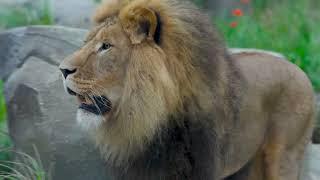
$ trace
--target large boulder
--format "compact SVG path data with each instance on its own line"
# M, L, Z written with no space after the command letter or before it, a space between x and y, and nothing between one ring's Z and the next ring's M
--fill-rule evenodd
M320 178L320 145L310 145L307 149L305 157L305 162L301 180L319 180Z
M34 26L26 27L14 29L0 34L0 78L6 80L11 73L22 66L30 57L37 57L43 60L42 61L52 65L57 66L61 60L67 55L71 53L83 44L83 38L87 31L85 30L68 28L58 27Z
M77 127L75 119L76 115L76 104L75 99L67 95L63 89L61 76L58 67L59 62L69 54L81 46L83 38L86 33L84 30L59 27L29 27L25 28L20 28L6 32L0 34L0 77L5 80L5 93L8 113L9 131L16 150L35 156L34 146L39 153L41 161L47 173L50 174L53 180L86 180L90 179L99 180L103 180L107 179L103 164L98 152L94 146L88 138L87 134L83 132Z
M39 153L42 164L53 180L86 180L90 179L99 180L105 180L107 177L104 167L104 163L96 149L91 142L87 134L78 128L75 121L76 100L65 93L62 86L62 81L58 66L61 60L81 46L84 37L86 33L86 30L58 27L35 26L11 30L0 34L0 78L4 79L5 83L5 93L7 105L10 135L14 143L16 150L35 156L34 146ZM320 147L311 144L306 154L304 176L303 180L315 180L320 179ZM231 53L238 53L244 51L257 51L250 49L232 49ZM264 54L265 51L258 51ZM273 55L280 56L278 53Z

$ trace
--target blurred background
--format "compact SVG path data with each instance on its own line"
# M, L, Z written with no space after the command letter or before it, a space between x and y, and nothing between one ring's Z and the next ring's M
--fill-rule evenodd
M229 47L250 48L254 48L268 50L278 52L284 55L291 61L303 69L312 81L315 92L320 92L320 4L320 0L192 0L197 6L203 9L212 17L212 21L225 39ZM96 7L100 3L100 0L0 0L0 33L15 27L34 25L57 25L87 29L91 27L91 22L90 17ZM0 79L0 180L4 172L10 172L15 171L12 167L12 144L8 135L6 120L6 110L5 101L3 95L3 84ZM32 164L32 167L37 171L39 178L43 177L43 172L40 166ZM314 134L314 143L319 143L320 134L317 130ZM3 64L0 58L0 68ZM30 164L34 163L32 159ZM320 127L320 120L318 124Z

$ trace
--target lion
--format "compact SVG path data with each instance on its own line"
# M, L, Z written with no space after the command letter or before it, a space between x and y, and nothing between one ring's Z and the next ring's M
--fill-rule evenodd
M283 58L269 53L253 51L245 51L229 52L207 15L190 3L176 0L109 0L100 7L94 17L96 24L87 37L82 47L63 61L60 65L66 91L70 94L76 96L79 102L77 117L78 124L90 134L102 154L111 179L168 180L233 180L240 179L263 180L298 180L305 148L310 139L314 120L314 95L312 86L306 75L300 69Z

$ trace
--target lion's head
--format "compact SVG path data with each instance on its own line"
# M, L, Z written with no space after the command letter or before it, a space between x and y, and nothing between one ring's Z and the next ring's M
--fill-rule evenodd
M61 63L60 67L64 75L64 84L69 93L77 96L80 105L77 118L81 125L96 132L96 140L107 158L114 160L124 160L135 153L141 152L145 144L152 140L157 131L166 125L171 117L179 113L198 113L195 111L208 112L214 100L221 97L211 93L213 88L220 88L214 92L225 93L218 83L210 84L211 78L216 77L222 84L225 77L219 70L225 65L219 61L225 56L225 50L211 26L210 20L199 12L195 7L187 3L183 3L173 0L140 0L124 1L118 0L104 4L97 12L95 18L97 25L89 34L82 48L66 59Z

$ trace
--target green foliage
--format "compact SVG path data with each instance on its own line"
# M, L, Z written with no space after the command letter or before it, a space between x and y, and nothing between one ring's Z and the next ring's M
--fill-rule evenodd
M54 20L53 21L52 9L51 11L50 1L48 0L43 0L42 11L41 9L42 13L42 14L39 19L38 22L36 20L36 24L50 25L53 24Z
M38 25L36 24L48 25L53 24L52 11L51 13L50 1L48 0L39 0L41 1L37 1L37 5L36 9L34 4L26 4L22 6L8 6L1 6L0 9L0 27L5 28L10 28L19 26L30 25Z
M7 132L7 127L5 121L1 121L3 122L0 122L0 180L1 180L1 175L6 172L10 172L10 164L6 162L12 160L12 153L9 151L7 150L11 149L12 145L9 137Z
M2 92L3 86L1 79L0 81L0 124L5 120L6 116L5 101L3 95L3 90Z
M207 0L193 0L191 1L199 7L203 7L202 8L204 7Z
M36 158L34 158L27 154L20 152L15 151L11 151L9 152L15 154L15 157L16 161L1 161L0 163L0 167L7 168L8 170L0 172L0 180L44 180L49 179L47 174L46 174L42 165L41 162L39 155L35 147L34 146L34 150Z
M92 0L96 3L101 3L102 0Z
M217 19L217 26L224 35L230 47L255 48L270 50L282 53L291 61L296 64L307 73L313 84L315 89L319 91L320 89L320 57L318 52L320 52L320 46L316 44L320 37L320 27L315 18L310 16L308 1L299 0L294 3L287 2L277 3L266 9L258 14L248 15L247 16L234 18L233 20L238 22L238 26L234 28L229 27L230 20L222 19Z
M6 114L5 103L2 90L3 88L2 82L0 80L0 164L9 165L6 163L1 163L3 162L10 161L12 157L11 158L11 153L6 151L7 149L11 148L11 142L7 132L6 118ZM1 176L2 172L6 172L10 170L7 167L3 166L0 165L0 174ZM0 179L1 180L1 177Z
M257 14L258 13L266 9L268 4L268 2L270 2L270 0L268 1L269 0L255 0L251 1L253 8L254 6L254 10Z

